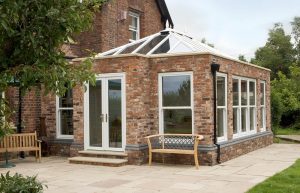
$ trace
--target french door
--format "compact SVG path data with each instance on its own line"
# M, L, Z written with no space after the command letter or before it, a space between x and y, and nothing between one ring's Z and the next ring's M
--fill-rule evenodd
M98 75L95 85L87 84L87 89L85 95L85 113L85 120L84 124L85 130L84 137L85 139L84 144L86 150L104 150L123 151L125 144L125 115L125 93L124 74L104 74L99 76Z

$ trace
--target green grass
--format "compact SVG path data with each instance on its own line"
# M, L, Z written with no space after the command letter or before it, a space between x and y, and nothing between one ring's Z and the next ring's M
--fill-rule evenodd
M292 166L273 176L249 190L247 193L300 193L300 160L299 158Z
M277 128L276 131L276 135L300 135L300 129L288 128Z

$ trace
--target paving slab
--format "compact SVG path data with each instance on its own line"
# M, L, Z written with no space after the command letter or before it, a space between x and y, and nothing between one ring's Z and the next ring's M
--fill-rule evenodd
M13 160L12 162L16 164L16 168L6 169L0 169L0 173L5 173L9 171L13 173L17 172L26 175L38 175L38 179L48 185L48 189L45 190L45 193L118 193L153 193L157 192L162 193L189 193L193 192L210 193L242 193L269 177L293 164L295 160L300 158L300 144L274 144L272 145L255 151L215 166L201 166L198 171L194 166L176 165L158 164L137 166L131 165L115 168L100 166L69 164L67 158L59 157L47 157L42 159L42 163L36 163L33 158L27 158L24 160Z

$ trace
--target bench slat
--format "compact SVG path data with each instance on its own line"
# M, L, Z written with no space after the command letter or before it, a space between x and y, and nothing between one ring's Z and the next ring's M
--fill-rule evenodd
M154 153L165 153L180 154L192 154L192 155L194 154L194 150L187 150L171 149L152 149L151 151Z

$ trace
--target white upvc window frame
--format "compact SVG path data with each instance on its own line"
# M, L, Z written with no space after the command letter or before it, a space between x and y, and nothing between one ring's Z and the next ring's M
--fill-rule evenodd
M56 138L59 139L74 139L74 135L67 135L61 134L61 111L66 110L73 111L74 113L74 107L60 107L59 103L60 101L60 97L58 96L56 96ZM73 93L73 90L72 91Z
M227 136L228 134L227 133L228 127L227 129L228 125L227 127L228 122L227 117L228 119L227 112L227 81L228 83L227 78L227 74L217 72L216 76L219 77L224 77L225 79L225 106L218 106L218 103L217 106L217 110L219 109L223 109L224 112L223 113L224 117L223 118L224 123L223 121L224 128L223 129L224 136L220 137L217 138L217 141L220 142L227 141L228 137ZM217 91L217 85L216 86L216 97L218 96ZM217 83L217 82L216 80L216 85ZM217 101L217 98L216 99Z
M129 28L130 33L130 37L129 42L133 42L140 39L140 14L130 11L128 13L129 16L137 19L137 26L132 26L131 23L132 25L132 21L130 21ZM131 39L132 35L132 32L136 32L136 40Z
M261 101L261 97L259 102L260 104L260 111L261 115L260 119L262 119L260 123L263 123L259 125L261 126L260 131L266 131L266 81L260 81L260 89L263 84L263 100L264 104L262 106ZM261 92L261 88L260 90L260 94L262 94Z
M194 134L194 98L193 79L193 72L187 71L183 72L173 72L159 73L158 75L158 79L159 87L158 85L159 103L159 132L160 134L164 134L164 115L163 110L170 109L189 109L191 110L192 120L192 133L190 134ZM190 83L191 87L190 94L191 100L190 98L191 103L190 106L179 106L163 107L163 102L162 97L163 93L162 92L163 87L162 86L162 78L167 76L190 76Z
M239 104L234 106L233 104L233 112L235 108L239 110L236 111L238 112L237 115L238 118L237 123L237 132L235 135L233 132L233 138L237 138L242 137L249 135L254 134L257 132L257 106L256 108L257 100L257 92L256 87L257 89L257 83L255 79L248 78L244 77L237 76L233 76L232 79L232 87L233 85L233 79L239 80L238 81L238 90ZM246 81L247 83L247 105L242 105L241 86L241 81ZM255 104L254 105L250 105L250 82L254 82L255 87L254 90L255 91L254 100ZM242 108L246 108L246 131L242 132ZM250 130L250 108L254 108L253 123L254 129L252 130ZM231 120L234 121L234 120L235 119Z

